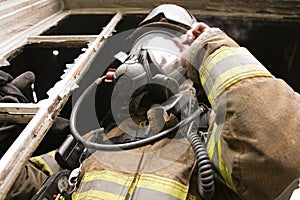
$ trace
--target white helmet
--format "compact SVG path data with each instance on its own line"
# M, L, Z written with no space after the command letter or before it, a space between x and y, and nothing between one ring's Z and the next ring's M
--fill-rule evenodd
M192 24L196 22L196 18L185 9L184 8L177 5L171 4L162 4L153 9L148 15L139 25L140 26L153 22L157 22L159 21L161 17L165 18L168 22L177 25L182 26L185 28L191 28Z

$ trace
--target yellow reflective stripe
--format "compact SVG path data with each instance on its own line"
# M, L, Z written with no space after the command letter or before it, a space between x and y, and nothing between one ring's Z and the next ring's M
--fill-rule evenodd
M132 176L128 176L106 170L101 171L86 172L83 177L80 183L80 186L78 190L74 195L77 199L90 199L98 196L94 195L102 195L95 199L103 199L107 200L114 199L124 199L128 193L129 187L134 179Z
M214 137L217 127L216 123L214 123L213 126L210 136L210 137L206 146L206 148L208 155L209 159L212 160L214 151L214 147L216 143L215 139L215 135Z
M88 191L81 193L74 192L72 195L72 200L125 200L125 197L116 195L111 193L101 191L97 190L88 190Z
M248 78L262 76L269 77L273 77L265 68L259 65L253 65L249 64L251 65L237 66L236 66L228 70L220 75L215 81L214 85L210 90L207 96L211 104L214 105L214 101L216 97L222 93L225 89L237 82L243 79Z
M55 160L55 156L56 150L54 150L47 153L49 155Z
M56 161L54 157L55 155L56 150L54 150L52 151L47 153L40 156L31 157L30 160L36 166L40 168L43 172L47 174L52 175L60 169L60 168Z
M207 58L203 65L206 66L199 69L201 70L200 74L201 79L203 82L204 83L206 82L207 78L211 71L214 66L222 60L228 57L238 55L245 55L250 54L248 50L247 49L242 47L238 48L229 47L223 46L217 50ZM202 71L202 70L204 70L206 71Z
M218 127L216 123L214 123L210 137L206 146L207 151L209 158L211 161L215 169L214 174L216 177L220 178L222 182L225 181L225 184L230 188L235 191L236 191L236 189L233 183L231 174L229 170L226 166L223 159L222 158L222 153L221 155L222 150L220 137L220 133L217 134L217 131L221 131Z
M189 193L188 192L187 199L185 200L197 200L197 197Z
M123 175L110 171L104 170L102 171L90 172L85 173L82 179L80 188L75 195L78 199L82 199L90 196L89 191L92 191L93 194L96 191L101 191L105 188L105 194L114 196L114 199L124 197L127 195L130 195L130 193L135 197L135 191L138 190L143 193L151 194L151 196L156 196L156 192L160 192L159 196L168 195L181 200L185 200L187 196L188 191L189 187L177 181L170 179L150 174L143 174L137 175L135 183L133 185L134 177ZM114 183L119 185L118 186L128 187L121 190L124 191L120 193L120 189L115 193L112 191L108 191L108 187ZM97 186L97 184L102 184L106 185L106 187ZM106 197L102 199L107 199Z
M214 168L213 167L213 172L214 176L219 178L221 177L221 173L219 170L219 153L217 148L217 144L219 140L220 132L220 128L216 125L218 124L214 123L213 124L210 136L208 140L208 142L206 147L208 154L208 156Z
M150 174L141 174L138 181L137 186L139 188L145 188L164 193L175 197L179 199L185 200L187 196L188 190L188 186L185 185L177 181L170 179Z
M217 143L218 150L219 154L219 171L221 172L221 176L223 177L225 181L227 186L233 190L236 191L236 189L233 183L231 174L228 168L226 167L221 155L221 140L219 139Z
M201 82L211 104L214 105L214 99L219 95L227 88L237 82L243 79L253 77L262 76L273 77L264 66L245 48L240 48L222 47L217 50L207 58L203 65L200 69L200 78Z
M115 173L111 171L105 170L101 171L91 172L86 172L84 175L83 179L80 181L83 183L96 180L100 180L112 182L125 186L130 186L132 181L133 181L133 177L132 176L128 176L122 175L118 173Z
M53 175L53 171L47 164L42 157L36 156L38 157L34 157L30 158L30 161L40 168L41 168L42 171L47 174L52 175Z

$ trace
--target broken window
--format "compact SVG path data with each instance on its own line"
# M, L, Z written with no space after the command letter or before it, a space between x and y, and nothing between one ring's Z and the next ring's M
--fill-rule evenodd
M28 43L16 51L16 53L9 58L10 66L3 69L16 76L25 71L30 70L36 74L35 90L38 101L48 98L47 91L55 85L61 78L68 64L72 64L96 38L96 37L110 21L114 15L112 14L71 14L62 19L54 26L52 26L38 36L33 36L28 38ZM268 70L276 76L282 78L290 84L296 91L300 92L300 81L296 76L296 68L300 63L299 55L300 29L300 22L294 21L285 22L272 20L263 20L247 18L207 16L195 16L199 21L203 21L212 26L219 27L222 29L242 46L247 48L265 65ZM103 75L112 61L115 54L120 50L119 41L108 39L103 46L102 50L98 52L85 76L82 79L90 82ZM115 28L112 34L116 35L137 28L139 24L147 14L133 14L125 14ZM61 110L61 116L68 118L72 107L70 99ZM98 125L93 124L88 120L83 131ZM88 85L83 85L80 90L82 90ZM127 35L121 37L121 40L125 39Z
M119 47L112 39L105 40L110 35L115 35L136 28L146 15L146 10L144 14L131 12L123 15L123 17L118 23L118 19L114 19L115 13L110 14L98 13L68 14L64 13L65 17L53 25L53 22L45 29L39 30L40 34L29 36L26 43L22 47L18 47L7 59L11 65L0 69L2 69L16 76L25 71L29 70L34 72L36 76L36 80L34 89L37 97L37 102L49 98L47 92L55 86L55 84L61 81L61 76L66 75L65 71L68 66L75 65L79 70L74 72L74 80L79 76L81 80L77 84L82 84L79 89L81 91L88 86L83 84L87 78L90 82L103 74L111 62ZM220 27L230 36L236 40L240 45L246 47L265 65L268 70L276 76L282 78L290 84L296 91L300 92L300 81L297 77L296 66L299 66L300 58L299 46L300 38L300 20L282 20L233 17L196 15L197 20L205 22L212 26ZM65 97L63 93L58 101L67 100L59 105L53 99L45 110L55 117L59 112L61 116L68 118L72 108L72 98ZM27 105L26 112L31 109L34 117L39 117L37 123L41 122L46 123L50 121L48 117L34 115L38 109ZM17 115L23 116L23 105L15 105L14 111L18 110ZM28 151L32 150L40 143L34 140L31 144L22 144L28 146ZM36 124L38 126L28 130L35 131L37 135L45 129L38 129L43 125ZM85 119L88 127L83 127L83 131L94 128L94 124L90 126L90 119ZM66 81L58 88L69 89L71 81ZM85 71L81 69L85 68L76 64L81 65L89 64L91 66ZM84 61L80 60L80 56L86 58ZM17 150L11 154L21 153ZM3 163L3 168L9 163ZM106 33L101 34L106 29ZM95 50L96 55L92 54ZM92 46L96 42L96 46Z

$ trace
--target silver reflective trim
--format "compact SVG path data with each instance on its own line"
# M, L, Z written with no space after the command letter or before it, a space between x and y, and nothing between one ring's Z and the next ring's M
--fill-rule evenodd
M133 196L133 199L151 200L155 199L168 200L180 200L180 199L168 194L153 190L145 188L144 188L138 187L140 188L136 188L132 196ZM184 200L183 198L182 200Z
M209 94L211 89L212 89L215 84L216 80L224 73L229 70L235 67L253 64L256 65L263 67L263 66L256 58L249 54L239 54L235 55L229 56L223 59L214 65L209 73L208 78L207 76L206 81L203 86L205 91Z
M48 154L44 154L40 156L42 158L52 171L54 173L59 172L57 171L61 170L60 166L58 165L56 161L51 155Z
M113 194L124 197L126 197L127 194L129 189L129 186L125 186L117 183L103 180L92 180L94 181L84 182L79 188L81 189L77 191L78 195L80 193L86 192L90 190L96 190Z

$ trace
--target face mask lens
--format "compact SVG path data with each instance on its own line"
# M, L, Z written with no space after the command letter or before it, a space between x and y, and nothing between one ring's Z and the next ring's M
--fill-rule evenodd
M161 68L163 70L171 65L176 62L177 58L180 54L180 50L179 49L172 39L173 38L169 35L164 34L160 33L152 33L154 34L147 35L137 42L135 46L136 49L147 49L148 52L151 57L151 61Z
M149 52L152 56L153 61L156 62L163 70L163 68L168 66L174 62L179 54L180 53L179 50L173 41L171 40L160 37L155 37L151 40L150 40L146 47L149 51Z

